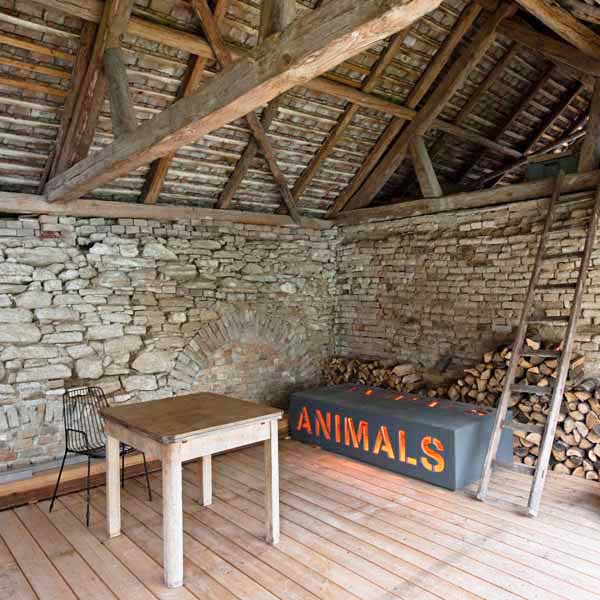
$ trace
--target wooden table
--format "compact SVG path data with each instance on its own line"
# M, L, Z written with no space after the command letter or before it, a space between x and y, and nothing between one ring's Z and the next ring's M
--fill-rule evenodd
M206 506L211 503L212 491L211 454L258 442L264 442L266 483L265 488L267 541L274 544L279 541L278 421L282 416L282 410L211 393L197 393L149 402L107 408L102 410L106 433L107 489L107 521L109 537L120 535L120 497L119 442L125 443L162 460L163 538L164 579L167 586L173 588L183 585L183 518L182 495L182 462L202 457L201 503Z

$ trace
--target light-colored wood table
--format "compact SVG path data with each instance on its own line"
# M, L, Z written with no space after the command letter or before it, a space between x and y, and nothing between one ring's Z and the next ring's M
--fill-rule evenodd
M108 536L119 536L121 527L120 498L119 444L123 442L162 461L163 531L163 558L165 583L170 589L183 585L183 519L182 496L182 462L202 457L201 503L206 506L211 503L212 491L211 455L220 452L253 443L264 442L265 460L266 540L274 544L279 541L279 505L278 422L283 413L278 409L212 393L198 393L148 402L102 409L106 433L107 489L107 514Z

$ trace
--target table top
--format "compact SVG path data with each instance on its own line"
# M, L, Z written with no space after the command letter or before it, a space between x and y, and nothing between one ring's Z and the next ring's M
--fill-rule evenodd
M201 392L146 402L109 407L100 411L105 420L114 422L129 429L134 430L162 443L173 443L219 430L224 430L232 427L270 419L280 419L284 412L280 409L217 394Z

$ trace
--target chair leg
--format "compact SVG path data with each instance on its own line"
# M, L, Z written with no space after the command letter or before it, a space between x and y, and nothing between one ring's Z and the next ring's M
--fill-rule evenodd
M149 501L152 501L152 495L147 465L145 454L146 453L142 453L144 468L147 485L148 495Z
M55 487L51 502L49 509L49 512L51 512L53 508L55 500L56 499L60 481L62 474L64 468L65 462L68 452L69 451L65 450L62 461L57 481Z
M90 515L90 473L91 461L91 457L88 456L87 465L87 496L86 519L86 527L89 527Z

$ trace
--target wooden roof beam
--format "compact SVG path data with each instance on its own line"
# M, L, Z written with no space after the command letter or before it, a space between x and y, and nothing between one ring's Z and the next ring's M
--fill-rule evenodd
M422 100L446 65L454 51L481 12L482 7L474 2L466 6L444 43L433 58L427 69L409 95L407 102L408 108L415 108ZM352 197L356 193L383 156L389 147L405 125L406 121L395 117L380 137L369 155L358 170L350 183L336 199L333 205L327 213L327 217L333 217L343 210Z
M281 170L276 160L274 150L264 128L255 112L251 112L245 115L245 119L270 170L276 183L288 212L295 222L300 223L300 215L297 209L296 204L289 188L284 174ZM192 5L201 21L202 26L220 65L223 70L233 64L233 59L226 47L215 20L206 0L192 0Z
M355 209L368 206L406 157L409 145L416 135L422 134L429 129L446 104L458 89L462 86L468 75L485 54L496 38L498 24L505 18L514 14L516 7L511 4L501 4L496 12L489 17L460 56L447 71L446 75L430 96L414 120L405 128L392 145L385 156L372 171L359 190L347 204L349 209Z
M577 48L582 52L596 60L600 60L600 37L594 32L583 24L569 12L558 4L558 2L551 0L517 0L518 4L537 18L561 37Z
M327 4L291 25L285 32L271 36L258 48L211 79L207 84L190 96L179 100L157 116L138 127L134 133L124 136L50 181L46 187L48 199L66 201L75 200L95 188L190 143L208 133L247 114L291 88L305 83L375 43L406 27L441 4L441 0L368 0L358 4L353 0L338 0Z
M260 25L259 44L271 34L284 31L296 19L296 5L295 0L263 0ZM216 208L225 209L229 208L237 191L248 171L259 149L257 138L251 137L240 159L222 191L216 204ZM283 95L271 101L264 110L261 119L261 125L266 132L275 118L282 103Z
M422 136L416 136L409 146L409 149L416 175L424 198L435 198L443 196L443 192L436 175L423 138Z
M146 204L155 204L161 192L170 167L176 155L176 152L171 152L152 163L149 171L146 177L142 191L141 198L142 202ZM191 95L198 87L204 76L204 72L209 59L199 56L194 56L189 67L183 82L178 92L177 99ZM214 9L214 16L219 27L223 22L231 0L217 0Z
M600 161L600 78L595 79L594 89L589 109L589 118L583 143L580 152L578 167L579 172L589 171L598 168Z

